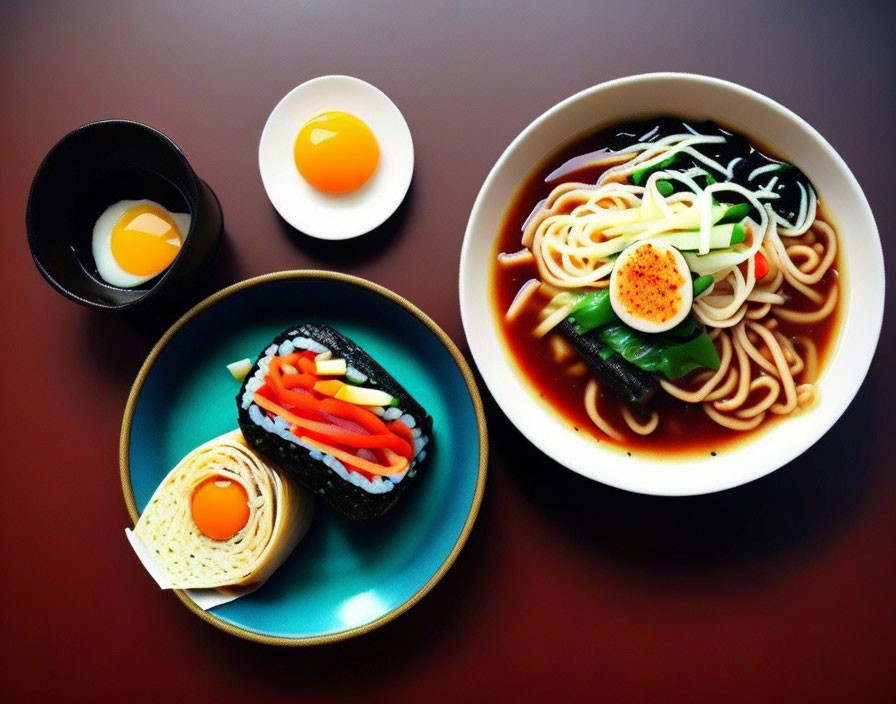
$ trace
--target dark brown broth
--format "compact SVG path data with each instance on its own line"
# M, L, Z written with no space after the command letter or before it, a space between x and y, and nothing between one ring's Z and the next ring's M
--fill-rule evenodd
M546 185L543 180L549 173L572 157L605 147L620 126L614 125L609 128L575 140L544 159L532 172L518 190L505 216L492 258L495 313L506 344L519 367L542 399L559 412L575 431L589 434L599 442L617 446L631 453L669 455L712 453L765 429L780 416L771 415L753 431L735 431L722 427L710 419L699 404L687 404L661 391L650 407L660 413L660 425L651 435L641 436L629 430L618 409L615 397L602 391L598 404L602 416L625 436L619 444L596 428L586 413L583 400L585 387L593 372L574 378L568 374L569 362L557 363L553 358L548 335L541 339L534 338L532 331L540 321L538 314L539 306L529 304L512 324L505 321L504 314L522 285L531 278L539 278L535 263L504 267L497 263L497 253L518 251L521 247L522 226L536 204L548 195L559 182ZM805 335L814 341L818 349L819 370L823 370L838 330L841 306L838 299L837 310L816 325L801 325L780 320L778 330L787 337ZM783 292L791 297L788 308L792 310L813 310L818 307L784 282ZM839 275L839 252L833 267L814 288L826 294ZM575 173L576 180L593 183L600 176L602 168ZM762 152L776 157L773 151L763 147ZM819 218L823 204L819 197ZM759 372L754 362L754 374Z

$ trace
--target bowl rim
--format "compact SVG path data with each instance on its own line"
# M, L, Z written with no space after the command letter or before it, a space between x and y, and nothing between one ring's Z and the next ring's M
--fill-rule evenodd
M518 431L553 461L589 479L632 492L660 496L686 496L712 493L740 486L770 474L795 459L818 441L841 417L853 400L867 375L879 342L883 318L886 286L883 253L878 229L866 196L854 175L840 155L821 134L804 119L776 101L752 89L724 79L688 72L653 72L621 77L590 86L558 102L533 119L506 147L488 173L476 197L468 219L461 252L458 284L462 322L469 344L470 352L486 386L498 405ZM856 205L869 220L874 245L873 260L879 265L880 295L862 326L870 332L874 342L856 368L850 383L833 399L838 407L811 432L803 435L810 440L796 438L780 461L757 472L741 473L733 479L720 472L716 481L696 486L691 483L667 483L661 487L651 487L649 481L638 480L633 467L632 478L607 477L592 468L585 469L582 463L559 458L555 445L542 435L527 432L526 410L508 403L508 394L495 383L494 374L489 371L488 352L474 333L474 307L481 294L472 278L470 261L472 245L478 221L483 218L487 198L506 164L525 141L544 124L577 103L594 95L634 84L679 82L703 85L710 90L721 90L735 93L786 119L806 134L833 162L852 190ZM846 328L849 305L841 302L839 326L841 332ZM618 454L596 445L592 444L598 457ZM655 457L640 457L641 462L659 465ZM562 140L545 150L545 157L563 144ZM489 301L487 315L493 315L493 303ZM521 388L528 383L516 373ZM523 182L525 175L517 178L515 189ZM588 130L568 134L568 140ZM749 444L753 439L744 439L740 444ZM532 393L526 393L527 407ZM832 359L825 367L830 370Z
M445 331L421 309L394 291L364 278L333 271L304 269L274 272L246 279L226 287L202 300L185 313L170 327L147 355L130 390L123 417L119 440L119 477L129 517L134 525L139 517L130 477L129 455L131 428L141 390L155 363L173 337L194 318L220 302L245 290L280 281L313 279L338 282L360 287L397 305L422 323L448 351L461 374L470 396L479 435L477 479L469 511L457 539L439 567L422 586L403 603L369 623L329 634L303 637L271 636L237 626L196 605L182 590L171 590L187 608L206 622L232 635L251 641L280 646L310 646L342 641L371 631L392 621L415 605L434 588L454 563L467 541L478 516L484 494L488 465L488 434L483 403L471 368L458 347Z
M35 248L36 238L33 227L33 202L37 185L43 172L56 152L69 141L76 138L84 132L116 125L147 131L167 145L185 168L190 177L190 192L184 194L192 217L190 227L184 238L184 246L193 235L197 226L197 219L193 211L200 206L203 186L214 197L220 212L220 201L210 186L198 177L179 145L158 129L142 122L125 118L109 118L86 123L75 128L56 141L45 154L37 168L31 182L25 210L25 223L30 252L36 268L53 289L67 298L86 307L96 310L120 312L143 306L157 297L165 282L173 272L181 269L183 259L179 256L165 269L153 285L140 296L121 304L110 304L88 299L65 287L53 277L38 256Z

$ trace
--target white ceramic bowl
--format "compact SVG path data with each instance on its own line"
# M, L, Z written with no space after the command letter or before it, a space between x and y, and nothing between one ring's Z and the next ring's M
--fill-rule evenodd
M734 487L770 473L804 452L832 426L851 402L867 373L880 333L884 298L883 254L873 216L861 188L843 160L817 131L794 113L761 94L729 82L691 74L657 73L618 79L589 88L561 102L534 120L506 149L489 174L472 208L462 249L459 285L463 323L473 357L492 395L510 420L533 444L562 465L594 480L631 491L661 495L694 495ZM719 448L718 455L628 456L624 450L597 443L577 432L542 400L516 364L503 341L492 296L492 263L496 235L518 187L543 158L575 137L622 121L666 113L697 119L715 119L755 138L800 167L815 185L840 233L843 313L834 348L820 378L820 402L810 410L775 423L744 441ZM861 277L861 286L851 286L853 277Z
M406 195L413 174L414 154L411 133L401 112L383 92L365 81L348 76L332 75L312 79L291 90L272 111L263 130L259 146L259 166L264 187L273 206L289 224L306 234L319 239L340 240L359 236L382 224L398 207ZM339 195L323 194L305 181L298 171L293 156L294 143L300 129L311 118L328 111L342 111L355 115L370 127L380 146L380 161L369 181L356 191Z

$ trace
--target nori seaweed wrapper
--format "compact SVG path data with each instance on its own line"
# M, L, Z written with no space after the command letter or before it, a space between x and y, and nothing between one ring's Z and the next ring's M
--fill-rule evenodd
M558 325L558 329L572 345L591 369L597 373L617 397L632 405L642 408L650 402L659 389L659 383L654 375L635 366L601 342L594 330L582 335L577 333L574 325L566 319Z
M307 488L320 496L333 508L351 519L369 519L384 515L417 480L428 456L432 453L432 419L418 402L378 363L354 342L329 326L306 323L289 328L264 347L244 380L236 399L238 410L238 424L251 448L266 460L297 480ZM405 477L389 491L382 493L371 493L347 481L322 461L311 457L311 451L264 429L251 419L248 408L243 408L242 401L248 383L255 375L267 349L298 337L313 339L330 350L334 358L344 358L348 365L369 377L362 385L383 390L398 399L398 408L413 417L423 436L428 438L424 458L414 457Z

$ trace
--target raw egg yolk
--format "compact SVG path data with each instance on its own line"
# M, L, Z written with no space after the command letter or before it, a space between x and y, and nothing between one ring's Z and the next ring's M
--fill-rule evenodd
M248 495L244 487L239 483L217 475L206 480L199 485L194 492L191 501L191 513L195 524L204 535L215 540L226 540L234 536L247 524L249 517Z
M358 189L372 176L379 162L379 146L373 133L363 121L353 115L344 112L332 111L321 114L308 121L299 132L294 145L294 159L300 174L311 186L326 193L341 194Z
M124 271L137 276L155 275L168 267L180 251L183 237L174 221L166 211L154 205L144 204L127 209L114 225L111 236L111 249L114 259Z

